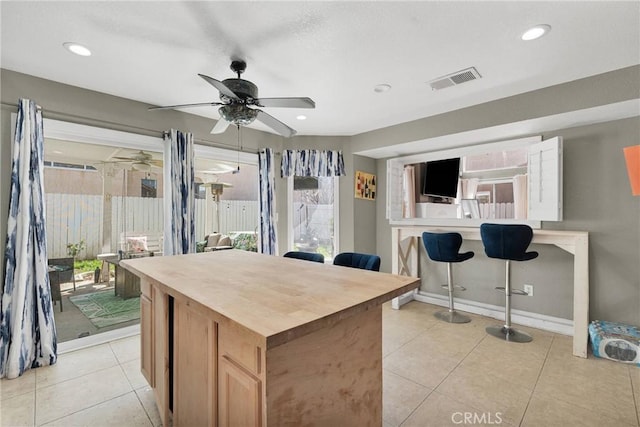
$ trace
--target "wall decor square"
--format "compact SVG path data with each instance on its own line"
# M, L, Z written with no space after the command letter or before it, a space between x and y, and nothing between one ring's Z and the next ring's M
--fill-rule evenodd
M376 194L376 175L367 173L360 171L356 171L355 178L355 198L370 200L375 200Z

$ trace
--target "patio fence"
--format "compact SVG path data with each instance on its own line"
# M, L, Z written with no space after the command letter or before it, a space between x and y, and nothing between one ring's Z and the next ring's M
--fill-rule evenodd
M46 214L47 248L49 258L67 257L67 244L77 243L84 239L85 249L78 255L78 259L92 259L102 252L102 195L56 194L46 194ZM163 198L123 197L115 195L112 199L112 213L111 217L112 231L111 239L113 252L117 251L117 246L123 231L159 234L163 231ZM219 202L220 225L219 230L206 230L206 200L196 198L196 239L201 241L208 232L218 231L225 233L232 231L254 231L258 225L259 209L257 201L228 200Z

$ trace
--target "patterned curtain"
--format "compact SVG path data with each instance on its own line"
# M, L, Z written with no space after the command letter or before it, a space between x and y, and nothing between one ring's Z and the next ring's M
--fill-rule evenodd
M271 149L267 148L260 151L258 155L259 159L259 176L260 190L259 194L260 204L260 252L266 254L277 255L278 251L275 215L276 211L274 154Z
M12 149L12 166L10 204L6 242L4 288L1 299L0 324L0 378L16 378L28 369L54 364L57 359L57 341L48 271L47 244L46 236L43 173L43 129L42 114L35 102L22 98L19 103L14 142Z
M163 192L164 198L164 234L163 251L164 255L175 255L195 252L196 247L195 228L195 205L194 150L193 135L189 133L184 133L173 129L165 134L164 141L164 188Z
M342 176L346 175L344 165L343 155L341 151L318 150L285 150L282 156L281 169L281 177L298 176L329 177L332 176Z

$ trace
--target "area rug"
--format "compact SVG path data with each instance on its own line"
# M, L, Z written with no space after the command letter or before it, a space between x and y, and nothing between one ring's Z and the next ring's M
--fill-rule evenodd
M112 289L82 295L72 296L69 298L72 303L79 308L82 313L98 328L102 328L116 324L138 319L140 318L140 297L124 299L114 295L114 290Z

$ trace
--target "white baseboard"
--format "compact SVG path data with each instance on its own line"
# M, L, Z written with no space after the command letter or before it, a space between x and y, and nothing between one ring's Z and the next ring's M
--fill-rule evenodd
M403 305L404 305L413 300L414 300L414 295L416 294L417 290L412 290L391 300L391 305L393 309L398 309Z
M573 336L574 332L574 323L572 320L512 309L511 312L511 319L513 323L561 334L569 336ZM467 312L493 318L504 321L504 307L464 299L456 298L455 303L456 310ZM411 294L405 294L398 298L399 305L397 308L412 300L441 306L448 307L449 303L448 296L421 291Z
M94 335L90 335L82 338L78 338L73 340L59 343L57 347L57 351L58 355L78 350L132 336L140 334L140 324L137 324L126 327L116 329Z

